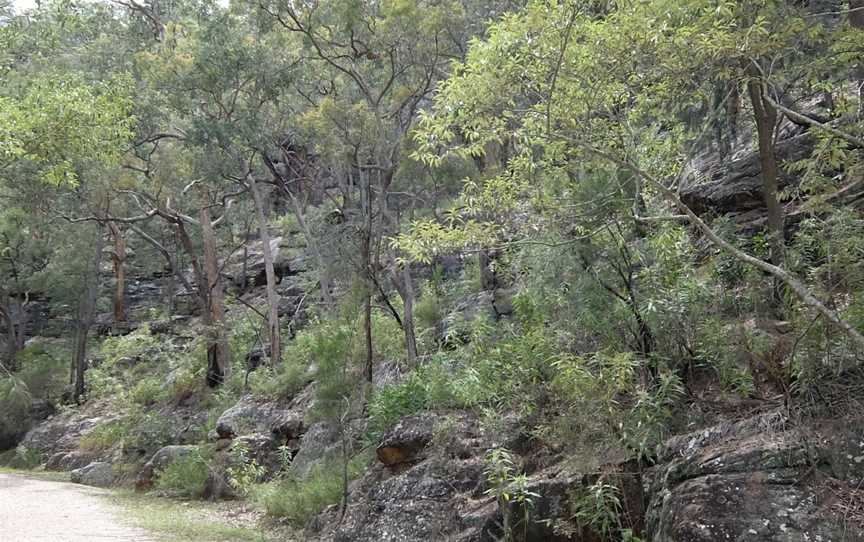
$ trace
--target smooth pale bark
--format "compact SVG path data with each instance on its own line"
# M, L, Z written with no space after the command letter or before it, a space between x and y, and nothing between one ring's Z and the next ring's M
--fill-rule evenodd
M102 224L96 223L95 227L96 233L94 241L94 252L89 266L85 273L84 288L79 302L75 341L75 351L73 361L73 366L75 375L73 399L79 404L85 392L85 374L87 367L86 355L89 332L93 324L99 287L100 271L104 241Z
M281 333L278 313L279 297L277 290L277 281L274 267L271 240L268 228L265 210L265 202L259 186L255 179L250 178L248 182L254 200L259 226L259 238L261 242L265 268L266 284L266 292L268 304L268 311L267 316L270 341L270 364L278 363L282 358Z
M210 215L207 198L202 194L201 206L199 210L199 220L201 225L204 257L204 268L206 280L206 287L209 294L209 313L210 337L207 350L208 354L208 372L207 379L208 383L212 388L221 384L231 375L231 362L225 323L224 298L221 276L219 272L219 268L216 237Z
M115 325L122 326L126 324L125 292L126 272L125 274L126 250L126 242L123 233L117 224L113 222L108 222L108 226L112 236L113 242L113 246L112 259L115 278L115 288L113 302L113 319Z

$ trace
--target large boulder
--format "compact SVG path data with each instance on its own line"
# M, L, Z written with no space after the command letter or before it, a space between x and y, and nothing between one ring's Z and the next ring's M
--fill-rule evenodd
M723 424L670 439L661 447L658 465L647 472L643 478L648 499L646 520L651 542L705 542L721 540L786 542L814 540L864 540L864 530L846 526L841 528L822 497L825 486L809 475L819 463L820 448L831 448L833 441L812 439L814 432L808 428L792 425L781 412L775 411L734 423ZM842 432L854 435L856 444L862 442L864 424L859 420L847 425ZM839 464L837 470L847 470Z
M480 540L483 529L491 523L486 512L494 513L488 499L482 496L484 454L490 443L482 438L478 421L472 416L464 413L450 414L427 413L405 419L386 435L378 449L381 459L350 487L349 506L342 521L338 521L338 511L332 510L321 519L323 523L338 523L337 529L322 531L322 539L350 542L394 541L409 542L435 540ZM447 436L438 441L435 435Z
M756 217L759 213L749 215L746 213L764 209L764 201L761 191L760 163L758 153L750 151L739 158L730 160L717 160L701 164L700 171L694 173L693 178L681 188L680 197L691 209L700 214L710 212L720 215L731 213ZM805 132L778 141L776 149L777 158L781 162L793 162L807 157L812 151L815 140L811 133ZM781 189L797 182L797 177L780 167L778 183Z
M45 463L45 470L52 471L70 471L82 468L93 462L96 458L93 453L75 450L70 452L62 451L50 455Z
M25 414L13 424L0 424L0 451L15 448L26 435L28 430L36 424L46 419L55 414L56 410L51 402L43 400L34 400Z
M21 443L26 449L40 453L45 457L49 457L59 452L67 452L77 449L79 439L98 425L109 422L110 418L102 416L91 417L85 413L75 413L68 415L61 415L55 416L32 428L24 437Z
M248 394L242 398L219 417L216 424L216 432L219 438L232 438L243 435L270 431L273 426L278 424L280 428L291 426L294 422L286 419L289 417L285 407L273 402L263 402Z
M72 471L70 474L70 480L74 483L103 488L109 487L113 484L115 476L111 464L106 462L92 462L86 466Z
M439 417L429 411L421 414L405 418L399 421L396 426L385 434L376 450L377 459L384 465L391 468L418 460L422 455L428 443L432 440Z
M321 461L334 457L338 450L338 442L339 432L335 426L326 422L319 422L311 425L303 435L299 443L298 449L292 460L290 469L293 474L299 477L305 477L314 466Z

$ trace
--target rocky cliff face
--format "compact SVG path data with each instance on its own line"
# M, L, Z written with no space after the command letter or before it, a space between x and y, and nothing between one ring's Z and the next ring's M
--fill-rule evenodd
M237 467L236 448L247 449L246 458L263 468L263 480L289 473L301 479L319 466L365 447L375 451L367 470L349 485L344 502L328 508L305 527L304 539L343 542L452 540L466 542L500 541L508 524L519 542L608 540L574 519L574 499L600 480L616 486L620 521L639 539L654 542L764 541L769 542L864 541L864 423L855 402L843 414L793 415L775 405L667 439L651 458L626 457L586 473L573 465L567 449L552 449L526 434L530 428L524 420L510 419L495 433L483 425L476 412L438 411L405 417L374 442L368 443L367 418L360 412L339 427L334 423L309 418L316 384L311 381L291 397L263 398L248 394L225 406L212 421L194 396L177 403L151 406L153 416L170 429L158 438L138 438L135 446L96 449L82 445L93 431L111 424L116 415L97 402L79 410L34 413L37 425L23 437L22 446L43 458L45 469L75 471L75 480L89 485L134 484L141 489L151 488L160 470L190 454L206 451L209 472L204 494L211 498L237 497L228 480L228 468ZM699 184L684 188L681 197L702 213L760 213L758 164L752 154L709 171ZM279 256L286 316L297 316L303 300L303 259L284 250ZM260 296L258 249L252 244L246 266L231 262L225 267L236 285L235 293L253 300ZM488 451L502 447L512 450L514 469L525 477L498 488L490 481ZM150 322L154 334L186 340L194 333L194 315ZM485 292L456 308L462 311L487 311L497 319L504 313L496 293ZM785 138L779 148L787 160L806 154L814 142L806 132ZM137 281L132 306L139 312L162 293L155 282ZM382 364L375 376L378 384L400 380L400 369ZM118 472L120 464L136 464L136 472ZM528 496L525 500L499 498L501 494Z

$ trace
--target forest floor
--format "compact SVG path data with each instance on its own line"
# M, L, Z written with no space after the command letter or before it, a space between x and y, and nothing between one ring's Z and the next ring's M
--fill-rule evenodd
M55 476L35 476L0 470L0 538L5 542L94 542L98 541L127 542L225 542L233 541L267 542L278 538L286 540L285 534L258 527L258 518L232 503L187 502L137 495L131 492L105 490L70 483Z

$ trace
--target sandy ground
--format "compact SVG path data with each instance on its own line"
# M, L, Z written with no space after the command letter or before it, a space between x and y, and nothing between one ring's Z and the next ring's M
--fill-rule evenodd
M107 541L130 542L156 542L155 537L129 524L120 518L118 511L113 509L108 501L100 496L107 493L103 490L67 483L38 480L10 474L0 474L0 539L4 542L94 542Z

